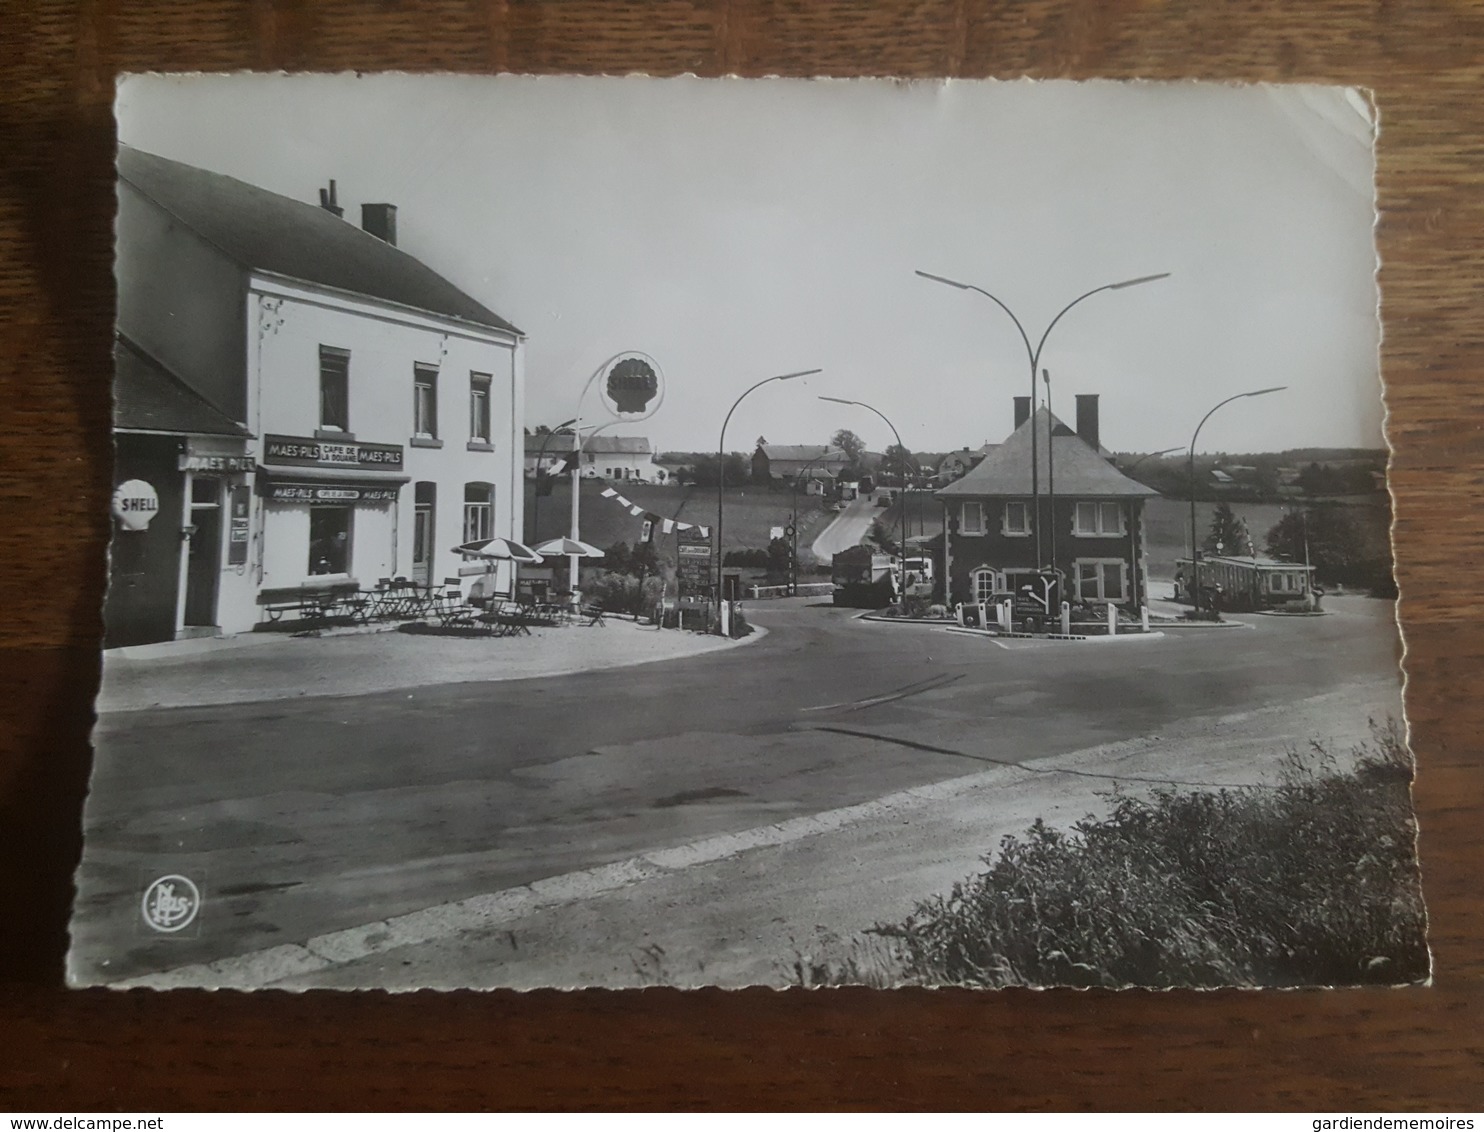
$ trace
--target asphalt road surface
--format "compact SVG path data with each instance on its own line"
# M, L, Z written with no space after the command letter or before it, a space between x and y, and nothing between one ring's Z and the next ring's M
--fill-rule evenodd
M852 612L800 601L752 605L748 615L771 631L754 645L699 658L552 678L432 687L369 695L123 713L101 717L74 936L77 980L103 981L234 955L723 833L849 805L1001 763L1032 761L1158 732L1177 723L1305 699L1353 683L1394 678L1398 649L1387 603L1354 599L1324 619L1249 618L1253 627L1188 631L1161 639L1122 643L1009 642L857 620ZM205 892L201 919L179 937L154 936L139 924L138 896L150 879L168 872L192 876Z
M884 512L876 506L873 495L862 495L849 502L830 525L817 536L811 547L811 552L816 562L828 565L835 554L860 543L869 532L875 519Z

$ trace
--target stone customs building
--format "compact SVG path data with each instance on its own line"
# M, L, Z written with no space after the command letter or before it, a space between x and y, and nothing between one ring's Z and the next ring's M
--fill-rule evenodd
M259 621L259 592L336 579L373 587L380 578L402 576L433 584L460 571L457 543L492 536L518 537L522 522L523 334L397 246L394 206L363 204L361 228L344 220L331 184L319 207L126 147L119 154L116 272L118 285L117 468L106 643L111 646L249 630ZM142 528L139 511L154 499L158 509Z
M948 599L952 602L988 601L996 594L1014 593L1041 568L1055 568L1065 580L1064 598L1075 601L1137 605L1146 599L1143 528L1143 500L1158 493L1118 471L1100 448L1097 396L1077 397L1077 429L1070 428L1043 408L1030 417L1028 396L1015 398L1015 431L962 477L935 493L945 506L949 525ZM1037 562L1031 461L1033 426L1037 431L1036 443L1042 529L1041 562Z

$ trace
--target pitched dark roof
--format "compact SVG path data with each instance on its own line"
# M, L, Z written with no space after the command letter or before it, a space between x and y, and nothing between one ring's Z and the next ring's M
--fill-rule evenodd
M770 460L782 460L805 461L824 458L833 459L845 459L845 452L826 445L787 445L765 444L758 447Z
M119 337L115 350L115 403L114 426L117 430L205 436L250 437L251 433L208 402L174 374L127 339Z
M508 332L520 333L514 326L412 256L317 206L285 197L235 179L121 145L118 156L119 177L242 266L382 300L421 311Z
M1159 495L1155 490L1124 475L1087 442L1042 407L962 478L936 491L938 497L1030 496L1032 492L1031 455L1031 430L1033 423L1038 430L1037 463L1040 491L1047 492L1050 472L1054 470L1054 487L1057 495L1077 495L1093 497L1138 497ZM1054 422L1053 459L1048 461L1048 420Z
M652 451L649 439L644 437L623 437L599 435L587 441L584 452L595 454L648 454ZM547 456L569 452L573 449L573 438L568 434L551 435L545 449ZM540 456L546 435L527 435L524 441L524 453L529 456Z

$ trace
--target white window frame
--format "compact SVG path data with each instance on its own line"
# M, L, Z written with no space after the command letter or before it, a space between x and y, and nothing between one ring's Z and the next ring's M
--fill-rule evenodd
M413 436L426 439L438 439L438 370L434 367L419 362L414 368L414 409ZM424 389L428 390L426 419L423 419L423 400L422 393Z
M1007 500L1003 505L1001 511L1002 522L1001 531L1002 536L1015 538L1028 537L1032 534L1031 525L1030 505L1026 500ZM1023 527L1019 529L1012 527L1010 523L1010 511L1012 507L1019 508L1023 521Z
M350 433L349 395L350 391L350 350L320 344L319 349L319 403L317 417L317 430L335 433ZM326 420L326 376L332 376L341 386L341 407L343 411L343 420L337 423ZM331 364L332 373L327 373L327 362Z
M970 572L970 591L972 600L976 603L991 601L996 593L1003 592L1003 582L999 572L990 567L980 566ZM988 578L988 594L981 595L981 583Z
M980 502L966 502L960 504L960 521L959 534L964 536L975 537L983 536L986 532L984 521L984 504ZM977 518L975 526L971 529L968 519L970 507L977 510Z
M492 427L492 376L476 372L470 372L470 440L477 443L490 443Z
M1100 602L1118 604L1128 600L1129 586L1129 575L1128 562L1121 558L1079 558L1074 560L1074 575L1076 599L1082 602ZM1117 597L1109 597L1104 592L1104 568L1115 564L1119 569L1119 579L1120 591ZM1084 592L1083 566L1096 567L1096 592L1090 594Z
M463 515L464 542L471 542L494 537L494 485L483 481L472 481L465 484L465 493ZM470 501L469 496L471 489L481 489L483 499Z
M1100 500L1081 500L1074 503L1073 512L1072 533L1074 537L1087 538L1117 538L1127 536L1126 513L1123 504L1116 501ZM1085 506L1093 508L1094 525L1090 530L1082 525L1082 510ZM1109 529L1106 520L1106 508L1113 508L1116 515L1116 529Z

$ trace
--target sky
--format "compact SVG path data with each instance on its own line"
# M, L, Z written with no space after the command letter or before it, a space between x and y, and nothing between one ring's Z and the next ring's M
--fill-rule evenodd
M1198 451L1252 452L1308 446L1383 447L1374 222L1374 113L1355 90L1312 86L1045 82L424 76L149 76L121 79L117 107L120 141L312 203L332 177L349 220L365 201L398 205L398 244L526 332L527 426L569 419L592 370L618 351L642 350L660 363L667 395L653 418L608 431L650 437L658 450L715 450L727 408L752 384L772 375L819 368L820 375L762 386L735 410L725 445L824 443L837 428L850 428L879 451L893 435L873 412L818 400L823 395L867 402L893 423L910 449L936 452L1002 440L1012 425L1012 397L1030 393L1030 356L1013 320L989 298L918 278L917 269L980 286L1014 312L1034 344L1069 301L1105 284L1168 271L1170 278L1090 296L1056 322L1040 355L1056 413L1072 421L1074 394L1100 394L1103 446L1133 453L1187 446L1204 413L1229 395L1277 385L1285 391L1226 405L1201 429Z

